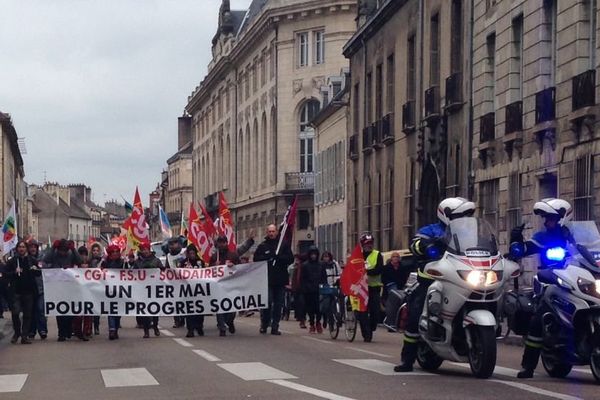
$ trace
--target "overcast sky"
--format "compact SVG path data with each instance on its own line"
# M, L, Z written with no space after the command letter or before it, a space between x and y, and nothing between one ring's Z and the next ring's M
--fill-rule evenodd
M94 1L64 0L0 0L0 111L11 114L18 135L25 138L27 153L24 157L26 180L31 183L43 183L45 173L48 180L63 183L85 183L92 187L95 201L102 204L107 199L133 196L134 187L139 184L146 207L148 193L154 189L168 158L177 150L177 117L181 115L187 101L187 97L204 76L209 61L211 40L216 30L220 0L128 0ZM231 0L232 9L245 9L251 0Z

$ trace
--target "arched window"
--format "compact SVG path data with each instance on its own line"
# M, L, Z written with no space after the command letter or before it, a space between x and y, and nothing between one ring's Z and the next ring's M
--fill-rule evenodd
M319 111L320 105L319 101L315 100L308 100L302 107L300 111L299 125L300 153L300 172L313 172L313 162L314 150L313 146L314 134L314 129L309 125Z

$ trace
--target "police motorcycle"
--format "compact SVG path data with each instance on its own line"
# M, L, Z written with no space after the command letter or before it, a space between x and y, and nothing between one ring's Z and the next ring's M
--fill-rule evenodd
M503 257L498 250L495 236L487 221L472 217L465 217L453 220L448 224L443 245L432 245L427 248L428 257L437 260L426 264L424 271L435 280L429 287L419 326L421 337L416 360L422 368L429 371L438 369L444 360L469 363L473 375L479 378L487 378L492 375L496 362L496 335L498 306L503 296L506 282L520 275L519 265Z
M550 376L562 378L568 375L574 365L590 365L592 373L598 383L600 380L600 234L594 221L573 221L565 225L570 233L566 247L550 247L545 250L546 259L554 263L551 268L539 272L534 279L534 294L538 300L544 303L550 311L543 315L543 347L541 355L543 367ZM515 325L509 328L523 335L527 334L526 328L515 324L524 320L523 315L519 318L513 318ZM508 314L512 311L509 304ZM521 310L516 306L516 311Z

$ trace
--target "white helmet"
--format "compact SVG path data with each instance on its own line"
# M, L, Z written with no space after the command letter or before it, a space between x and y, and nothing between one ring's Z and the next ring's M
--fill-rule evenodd
M439 203L437 214L439 220L447 226L451 220L462 217L471 215L475 212L476 204L461 197L453 197L451 198L447 198L443 200Z
M545 217L553 215L559 218L558 224L563 225L572 219L573 211L570 203L565 200L561 199L553 198L547 198L535 203L533 209L534 214L540 216Z

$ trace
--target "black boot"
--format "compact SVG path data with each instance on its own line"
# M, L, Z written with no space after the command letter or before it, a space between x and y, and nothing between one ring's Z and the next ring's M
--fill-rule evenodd
M535 370L531 369L524 368L520 370L517 375L517 378L522 379L526 379L533 378L534 371Z
M149 338L150 336L149 332L149 328L144 328L144 333L143 338Z
M404 362L403 363L395 366L394 368L394 372L412 372L413 370L413 365L412 363Z
M194 333L193 329L189 329L186 335L187 338L191 338L194 337Z
M160 331L158 327L156 326L154 326L154 335L158 337L159 335L160 337Z
M535 369L538 363L539 357L542 349L529 346L526 344L522 360L522 370L518 372L517 377L521 379L525 379L532 378Z

